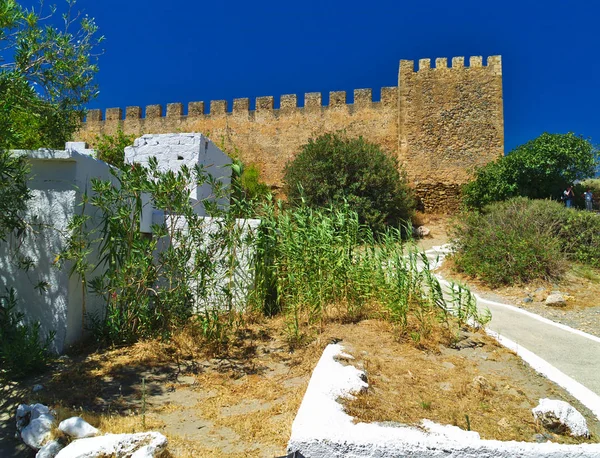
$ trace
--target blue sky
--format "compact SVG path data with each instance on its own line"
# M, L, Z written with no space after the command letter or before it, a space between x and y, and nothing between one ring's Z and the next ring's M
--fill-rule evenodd
M322 92L326 103L329 91L373 88L377 95L380 87L397 85L398 60L409 59L498 54L503 55L505 136L506 151L546 131L559 133L573 131L600 143L600 89L599 27L600 5L595 2L521 1L371 1L237 1L79 0L76 6L95 18L105 39L98 77L100 95L88 108L100 108L224 99L230 101L238 97L275 96L291 93Z

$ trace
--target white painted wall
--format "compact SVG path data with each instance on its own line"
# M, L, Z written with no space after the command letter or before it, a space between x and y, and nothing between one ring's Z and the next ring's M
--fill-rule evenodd
M73 151L43 150L32 151L16 151L12 153L28 156L31 166L29 186L34 197L29 201L25 219L32 224L17 252L17 240L12 236L5 242L0 242L0 288L2 292L7 288L13 287L17 292L20 310L25 311L28 320L41 322L43 335L52 330L56 331L53 349L61 353L65 347L77 341L82 335L82 293L81 284L75 276L69 278L69 266L59 270L54 264L55 258L66 247L68 223L76 212L81 212L81 196L86 189L91 193L90 178L110 179L110 166L87 155ZM36 267L26 272L19 268L16 259L17 253L32 260ZM87 294L87 313L97 312L103 307L98 298ZM33 287L40 281L46 281L49 285L46 292L41 292Z
M195 133L147 134L135 140L133 146L125 148L125 162L147 165L150 157L156 157L159 169L163 171L169 170L178 172L183 164L191 168L197 165L204 167L207 172L229 189L231 183L231 159L203 134ZM204 185L190 189L190 197L199 201L203 201L212 197L212 190L209 184ZM226 206L230 202L225 197L218 200L220 206ZM198 208L200 216L205 214L203 206L199 204Z
M69 142L64 150L13 151L13 154L28 156L31 166L29 186L34 197L29 201L25 219L33 225L21 242L12 237L5 242L0 242L0 294L12 286L17 292L20 310L25 311L28 321L40 321L42 336L51 331L56 332L53 348L59 354L84 335L83 313L83 291L81 282L76 275L69 276L70 264L58 269L55 264L56 256L66 248L69 221L84 209L81 204L84 191L92 197L91 178L116 181L110 172L111 166L94 158L94 151L86 148L85 143ZM226 166L232 161L202 134L165 134L156 136L148 135L136 140L136 146L128 149L129 161L146 164L150 155L157 155L162 170L178 170L184 162L187 166L202 165L226 186L230 186L231 168ZM254 280L250 265L252 247L245 245L237 248L235 268L229 273L220 268L216 275L221 279L216 283L208 301L197 301L198 308L224 303L222 288L234 285L234 306L240 306L245 300ZM103 314L104 310L103 300L89 291L86 295L86 314L91 315ZM149 222L160 223L165 221L163 213L152 210L150 199L145 200L146 227L140 228L149 233ZM191 190L191 198L203 200L212 197L209 185ZM235 225L246 234L256 229L259 220L238 220ZM35 267L26 272L19 268L16 259L17 253L32 260ZM93 218L89 222L90 227L97 227L102 216L89 204L84 211ZM220 221L206 217L206 232L215 232ZM40 281L48 282L47 292L41 292L33 287ZM90 254L90 264L98 264L97 252ZM223 206L228 205L228 200L220 200ZM214 265L219 265L217 253ZM102 273L96 269L93 276Z

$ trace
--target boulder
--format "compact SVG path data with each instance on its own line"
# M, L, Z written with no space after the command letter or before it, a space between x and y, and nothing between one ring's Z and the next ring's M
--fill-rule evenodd
M420 237L425 237L429 235L430 234L430 230L428 227L424 226L420 226L416 228L413 228L413 232L415 236Z
M113 456L117 458L123 457L140 458L153 458L160 455L166 448L167 444L167 438L162 434L155 432L145 432L147 433L125 434L108 434L101 436L76 440L72 442L66 447L59 452L56 458L97 458L109 456Z
M586 421L582 414L567 402L559 400L554 400L546 398L540 400L539 405L531 410L537 421L541 423L543 427L552 432L558 434L568 434L574 437L589 437L589 432Z
M36 454L35 458L55 458L59 451L63 449L64 445L57 440L55 440L45 444Z
M23 442L31 448L35 450L39 450L49 438L53 423L55 419L48 407L41 404L28 405L22 404L17 407L16 422L17 429Z
M75 439L79 439L96 436L100 431L88 423L80 417L72 417L61 422L58 426L59 430Z
M554 293L548 296L545 301L545 305L555 307L562 307L566 306L566 301L564 297L560 294Z
M545 288L538 288L534 291L533 296L534 300L538 302L544 302L548 295Z

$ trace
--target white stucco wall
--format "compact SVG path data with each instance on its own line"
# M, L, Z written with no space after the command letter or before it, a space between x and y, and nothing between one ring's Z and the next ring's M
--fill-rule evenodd
M68 223L76 212L81 212L80 202L84 190L91 192L89 180L93 177L107 179L111 177L108 165L89 156L72 151L50 150L14 151L13 154L27 155L31 165L29 187L34 197L29 201L25 219L32 224L17 251L18 241L12 236L5 242L0 242L0 288L2 292L7 288L14 287L17 293L19 309L26 312L27 320L40 322L43 336L53 329L56 333L53 349L61 353L65 347L77 341L82 335L82 294L81 283L76 276L69 277L69 264L58 270L54 263L55 257L66 247ZM102 305L98 297L87 294L87 313L99 311ZM35 267L27 271L20 269L16 261L16 255L30 258ZM41 281L49 283L46 292L41 292L33 287Z
M156 157L160 171L170 170L175 172L179 171L183 164L191 168L197 165L202 166L214 178L222 182L225 187L229 188L231 184L231 159L203 134L195 133L174 133L170 134L147 134L135 140L133 146L125 148L125 162L147 165L150 157ZM208 183L190 190L190 198L201 201L212 197L212 189ZM220 205L225 206L229 203L227 198L218 199ZM199 214L204 215L203 207L198 205Z

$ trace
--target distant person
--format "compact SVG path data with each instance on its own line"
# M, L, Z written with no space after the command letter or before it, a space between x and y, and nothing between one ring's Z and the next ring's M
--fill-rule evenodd
M586 192L582 193L585 200L586 210L591 211L593 210L593 194L589 188L588 188Z
M574 192L572 188L572 186L568 186L568 187L563 193L563 199L567 208L571 208L573 199L574 199Z

